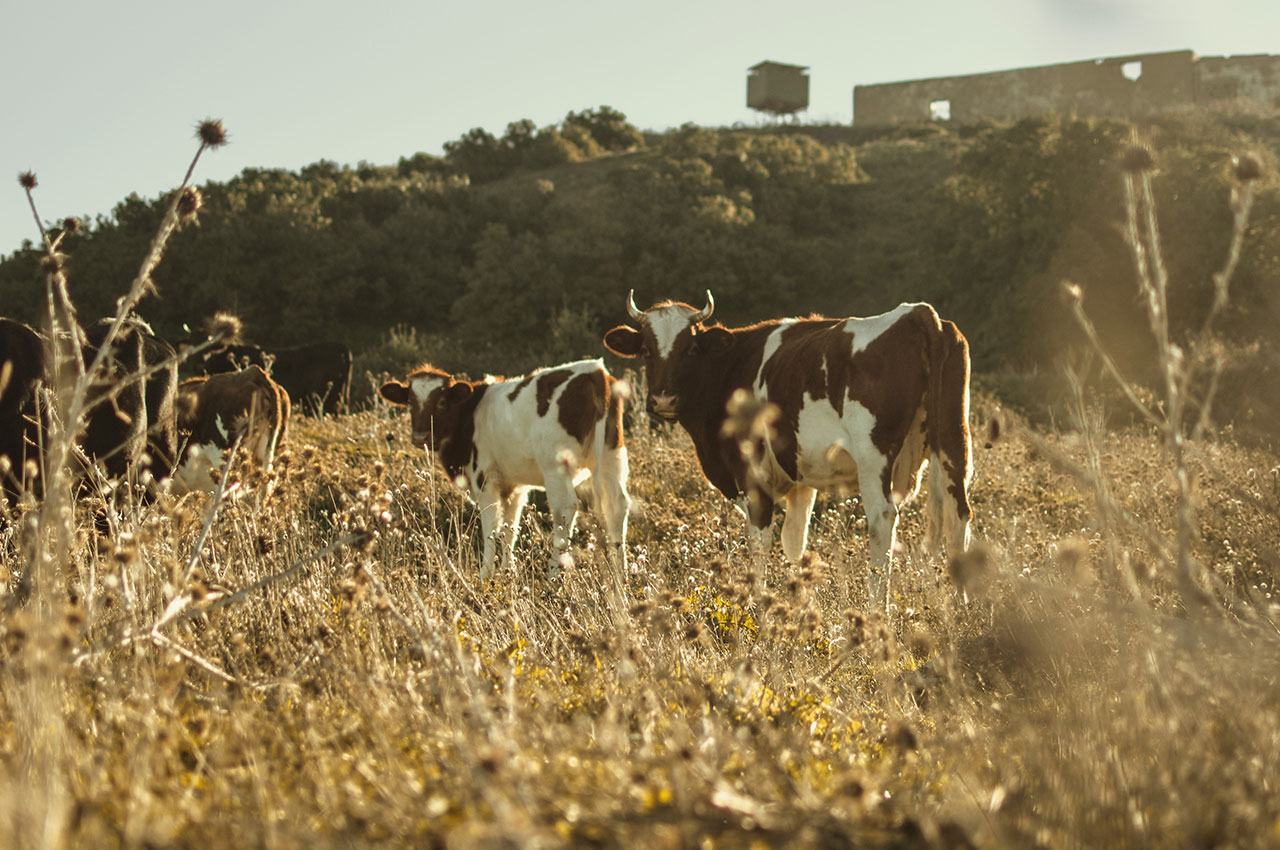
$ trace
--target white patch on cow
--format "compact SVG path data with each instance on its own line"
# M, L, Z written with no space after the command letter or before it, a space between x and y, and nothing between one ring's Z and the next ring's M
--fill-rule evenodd
M845 400L841 417L827 399L815 400L806 393L797 420L797 472L799 481L820 490L858 491L860 482L872 474L879 478L888 460L876 449L870 438L876 420L865 406L854 400Z
M192 445L187 451L183 462L173 477L177 492L182 493L194 491L212 493L216 489L218 481L218 472L223 462L222 449L215 443Z
M755 378L754 387L758 397L763 397L763 375L766 366L782 344L782 336L783 332L794 325L797 320L793 318L780 320L775 329L766 338L759 369Z
M645 321L653 332L658 349L656 353L659 358L665 359L671 354L677 337L690 326L690 319L698 312L677 304L651 308L645 315Z
M410 384L410 388L419 405L424 404L432 392L444 385L445 381L440 377L432 375L422 375L412 378Z
M844 323L845 330L853 335L853 343L851 353L855 354L866 349L868 345L888 330L903 317L919 306L928 306L917 303L903 303L892 310L878 316L862 318L849 318Z

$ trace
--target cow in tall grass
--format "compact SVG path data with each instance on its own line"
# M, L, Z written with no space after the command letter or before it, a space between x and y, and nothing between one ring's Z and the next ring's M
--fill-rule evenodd
M568 557L568 548L576 520L578 498L574 486L590 475L596 511L600 516L621 568L626 568L625 542L629 499L627 489L628 463L622 430L623 394L600 360L586 360L542 369L520 378L465 381L428 364L411 372L405 381L389 381L380 387L380 396L392 404L409 407L413 441L434 453L450 478L460 483L479 507L484 544L481 580L486 582L494 569L498 536L504 536L503 563L511 566L521 513L531 489L544 488L553 519L553 576Z
M971 511L966 492L971 475L968 423L969 359L967 342L953 323L942 320L927 303L903 304L883 315L866 318L793 318L769 320L733 330L707 322L715 307L710 291L704 309L666 300L641 312L630 295L627 309L636 326L618 326L604 335L605 346L619 356L644 359L649 383L649 414L681 424L692 438L703 473L729 499L745 499L748 521L760 543L767 549L775 501L786 501L782 540L785 556L796 561L806 552L808 525L817 491L860 492L869 526L872 601L885 600L900 507L918 492L923 466L929 464L930 546L936 550L941 532L953 557L968 547ZM741 431L730 408L731 400L740 408L770 404L771 428Z
M180 384L178 390L178 431L186 446L184 457L174 476L176 488L186 491L195 490L210 492L216 489L215 475L223 460L223 453L238 440L264 470L269 470L276 455L285 442L291 406L289 395L258 366L252 365L243 370L188 379Z

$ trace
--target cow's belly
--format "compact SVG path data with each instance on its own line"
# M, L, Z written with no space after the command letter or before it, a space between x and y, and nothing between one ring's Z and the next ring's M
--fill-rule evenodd
M479 467L488 479L501 482L508 487L527 486L545 488L544 466L557 470L565 470L576 485L590 475L580 448L573 445L553 447L541 464L538 456L513 452L493 452L480 459Z
M808 398L798 417L797 448L797 479L802 483L820 490L857 492L860 472L878 472L885 461L869 438L875 421L865 406L853 401L846 401L841 416L826 400L816 401Z

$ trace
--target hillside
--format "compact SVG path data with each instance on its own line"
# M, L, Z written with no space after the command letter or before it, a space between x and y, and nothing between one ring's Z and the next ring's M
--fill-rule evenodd
M1081 336L1063 312L1062 282L1078 283L1103 339L1129 372L1143 378L1152 371L1151 346L1126 237L1120 152L1135 137L1150 141L1158 166L1153 185L1170 277L1170 317L1178 339L1194 333L1211 298L1213 273L1225 262L1231 226L1232 156L1251 151L1264 164L1227 310L1217 321L1218 342L1231 351L1219 413L1254 430L1276 410L1268 399L1280 396L1280 372L1268 340L1280 312L1280 199L1274 164L1280 137L1277 120L1228 114L1163 118L1146 124L1049 118L946 128L931 124L876 132L846 127L804 127L756 131L685 128L645 138L607 107L542 130L516 121L501 140L474 130L452 145L443 160L418 153L393 166L340 167L322 161L297 173L249 170L226 184L206 183L199 227L179 232L154 278L166 294L143 309L160 332L171 334L220 308L242 315L250 338L265 344L336 338L365 353L361 367L395 371L422 355L471 371L516 372L561 358L600 354L599 335L621 319L628 290L649 303L666 297L697 302L708 288L716 294L719 319L729 324L786 314L873 315L904 301L927 300L961 327L972 344L976 374L1028 411L1042 414L1060 394L1060 361ZM130 197L108 218L65 240L73 294L87 315L107 313L159 220L159 202ZM43 303L35 252L20 252L0 262L0 299L13 317L34 320Z
M808 137L683 129L639 149L609 113L593 150L571 124L544 140L513 124L511 144L471 133L446 163L416 156L392 168L313 166L300 174L249 172L226 186L205 185L202 225L179 232L148 293L143 277L130 292L159 323L226 305L243 312L258 339L351 334L367 367L393 369L426 354L476 369L599 349L600 328L618 322L626 290L696 299L711 286L727 321L814 308L869 312L906 297L929 297L974 337L977 372L971 408L973 545L961 553L926 548L928 492L902 506L887 605L869 601L867 522L859 496L820 494L802 561L749 550L744 520L700 472L688 433L645 416L639 379L624 418L632 503L625 569L591 513L581 514L569 562L550 575L557 532L536 500L523 515L514 567L481 584L478 510L414 440L407 416L382 404L319 419L296 416L270 469L229 451L225 493L178 495L144 475L72 489L65 467L39 470L46 497L0 502L0 836L12 847L231 848L903 848L1272 848L1280 825L1280 523L1280 457L1236 434L1269 434L1260 394L1232 426L1213 428L1186 369L1222 363L1219 393L1263 389L1274 348L1275 138L1229 122L1150 125L1159 171L1122 125L1048 121L895 135L828 147ZM74 289L82 317L104 309L113 275L138 264L155 204L136 200L67 242L68 281L54 257L48 283ZM75 439L57 426L96 380L88 373L50 391L52 457ZM1234 234L1244 237L1227 307L1206 330L1203 305ZM1129 384L1120 405L1097 375L1105 351L1125 370L1157 366L1156 388ZM1157 256L1169 259L1169 339L1156 349L1138 298L1164 304ZM33 307L34 256L5 262L6 305ZM1126 187L1138 202L1140 274L1116 229ZM1104 336L1090 356L1063 345L1081 303ZM1010 405L1037 409L1067 390L1043 428ZM1226 151L1243 145L1255 155L1232 165ZM1164 248L1145 222L1158 214Z

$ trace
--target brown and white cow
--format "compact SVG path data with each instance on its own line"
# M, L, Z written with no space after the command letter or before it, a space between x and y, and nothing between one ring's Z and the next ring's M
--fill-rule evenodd
M269 349L254 345L229 344L210 351L192 364L195 368L208 374L236 371L247 365L254 364L266 369L273 380L280 384L306 415L337 414L345 412L352 369L352 355L349 348L338 342L316 342L295 346L278 346Z
M971 511L966 493L971 474L968 423L969 359L967 342L952 322L941 320L929 304L903 304L879 317L834 319L820 317L776 319L733 330L706 322L715 307L709 290L705 309L667 300L641 312L630 295L627 309L639 328L622 325L605 334L605 347L622 357L643 357L649 382L648 412L669 421L677 421L691 434L702 469L711 483L729 498L745 498L749 522L767 549L775 500L786 500L782 539L785 556L797 561L806 549L808 524L817 491L861 492L870 534L872 600L884 602L900 506L916 494L925 462L931 467L929 545L936 550L940 529L953 556L968 548ZM776 405L777 418L754 451L744 452L726 409L735 391L745 391L749 401Z
M215 491L224 451L233 445L238 434L242 444L264 469L269 470L276 454L286 440L291 405L288 393L255 364L241 371L193 378L183 381L178 388L178 432L188 445L182 463L174 475L177 491Z
M412 441L434 453L451 479L460 483L479 508L484 545L481 581L489 580L495 564L496 536L504 535L503 563L510 568L521 514L530 489L544 488L553 517L553 576L565 560L577 515L576 485L590 475L596 511L601 517L621 568L626 567L625 539L629 505L627 452L622 431L623 395L598 358L545 368L520 378L465 381L427 364L410 373L405 382L393 381L381 385L380 395L392 404L410 407Z

